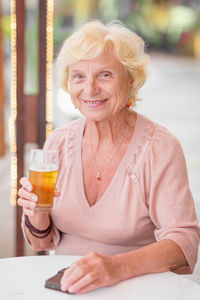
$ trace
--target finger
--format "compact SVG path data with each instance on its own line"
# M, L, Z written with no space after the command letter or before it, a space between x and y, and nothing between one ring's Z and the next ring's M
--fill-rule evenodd
M96 289L104 286L102 282L101 284L101 281L97 279L97 280L94 281L88 285L77 291L76 294L83 294L87 293Z
M36 202L38 199L37 195L26 191L24 188L20 188L18 192L19 197L22 198L32 201Z
M17 202L19 206L20 206L26 209L34 209L36 207L36 203L32 201L26 200L22 198L18 198Z
M67 291L69 287L77 281L81 279L80 278L85 276L88 273L90 273L93 265L91 262L92 255L96 257L97 255L97 254L92 252L71 264L70 268L66 269L63 276L61 280L61 289L62 287L63 291Z
M20 182L20 183L23 187L29 191L32 191L33 188L30 181L25 177L22 177L19 182Z
M54 197L59 197L60 195L60 193L56 188L54 192Z
M80 265L80 262L79 265L73 264L66 270L65 271L63 276L61 280L61 288L63 291L67 291L69 287L73 285L76 282L86 275L87 273L86 269L84 265Z
M76 293L82 290L90 285L97 279L97 275L94 275L96 274L91 272L87 274L79 280L73 284L74 285L69 286L68 291L71 293Z
M24 207L23 211L25 215L30 216L30 217L35 216L35 211L31 209L25 208Z

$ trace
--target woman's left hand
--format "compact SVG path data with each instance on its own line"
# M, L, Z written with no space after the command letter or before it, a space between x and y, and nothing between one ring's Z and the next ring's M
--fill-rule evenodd
M61 280L61 288L63 291L67 291L71 293L75 293L79 294L86 293L100 287L113 285L122 280L121 265L118 256L108 256L100 255L95 252L91 252L79 260L75 262L65 271L63 276Z

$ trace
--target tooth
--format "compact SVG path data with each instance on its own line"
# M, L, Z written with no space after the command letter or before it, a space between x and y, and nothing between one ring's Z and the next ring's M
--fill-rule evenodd
M93 105L97 104L100 104L106 101L106 98L105 100L92 101L88 101L86 102Z

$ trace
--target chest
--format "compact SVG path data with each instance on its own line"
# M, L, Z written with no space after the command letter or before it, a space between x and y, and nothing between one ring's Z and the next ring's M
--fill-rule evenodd
M98 195L94 187L96 182L94 178L93 184L88 184L87 196L90 202L90 208L86 203L85 197L83 197L82 188L78 188L78 182L76 179L77 173L72 167L66 175L66 179L67 184L58 185L58 189L62 190L61 197L55 201L52 214L56 226L60 231L73 235L77 235L100 241L104 241L104 243L112 244L134 244L142 239L148 238L148 235L153 233L153 225L149 217L149 213L148 208L144 200L141 196L140 190L137 182L133 181L125 172L118 173L117 180L114 179L113 183L117 182L117 184L111 184L104 192L103 183L98 190ZM92 202L94 197L98 198L103 192L103 197L99 199L97 204ZM70 176L70 180L67 180L68 176Z
M112 155L112 151L107 150L107 151L99 149L98 153L97 153L96 157L93 156L89 145L83 142L82 153L82 159L83 181L84 189L86 198L90 206L92 206L102 198L107 191L115 181L115 177L117 174L120 165L123 164L123 158L126 152L129 143L128 139L120 148L111 160ZM98 181L97 175L101 175Z

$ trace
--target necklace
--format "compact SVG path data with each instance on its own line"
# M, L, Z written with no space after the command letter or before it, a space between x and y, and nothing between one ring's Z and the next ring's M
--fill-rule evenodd
M95 165L97 172L96 178L99 182L100 181L104 178L102 178L102 173L105 168L109 165L112 160L114 156L117 152L125 137L125 135L128 127L126 124L126 127L121 138L114 151L106 162L103 167L99 170L97 166L94 154L91 140L91 125L90 128L90 142L91 154L92 154Z

